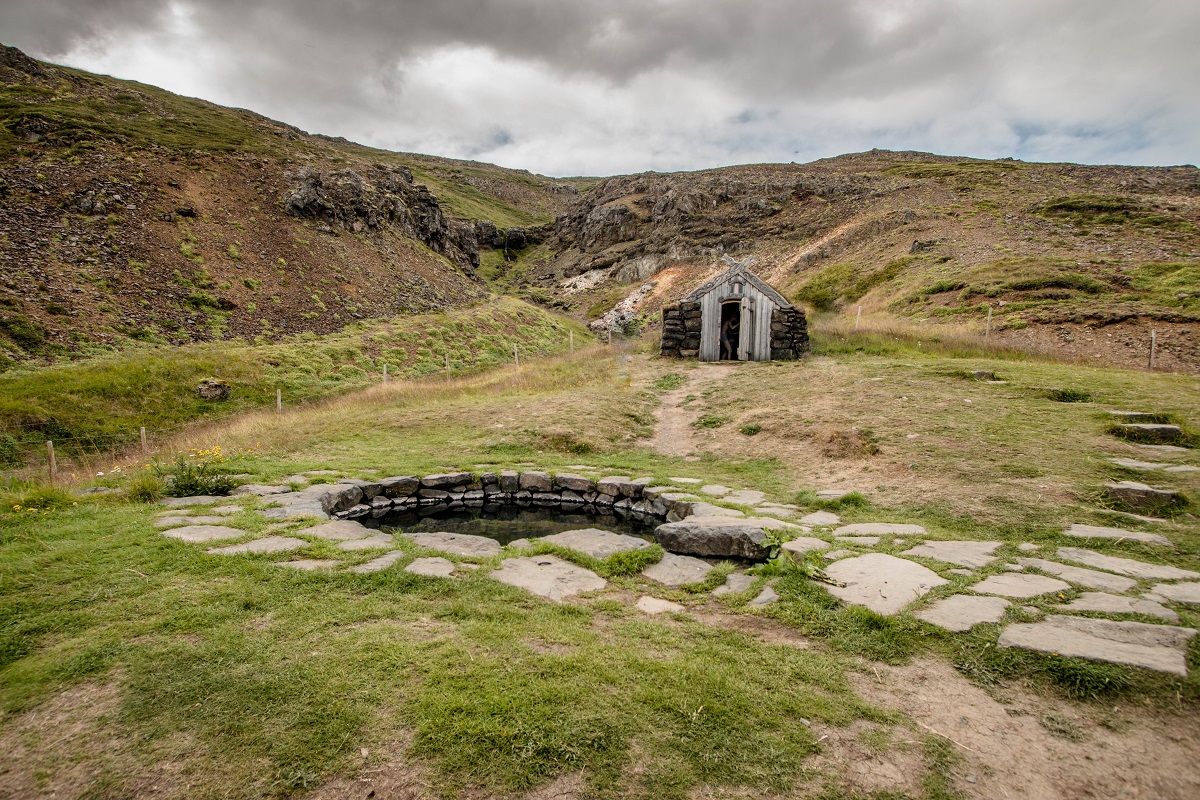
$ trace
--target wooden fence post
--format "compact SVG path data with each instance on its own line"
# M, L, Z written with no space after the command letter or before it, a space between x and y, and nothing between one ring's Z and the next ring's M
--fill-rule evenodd
M1155 364L1156 348L1156 330L1152 329L1151 336L1151 345L1149 359L1149 368L1153 369Z
M573 355L573 330L569 330L569 355Z
M385 363L383 366L382 382L386 384L388 381L388 365Z
M282 414L282 400L281 389L277 388L276 395L276 408L277 414Z
M57 475L57 468L53 442L47 439L46 444L48 456L49 468L49 479L52 486L55 483Z
M860 324L862 311L862 306L860 305L857 310L856 322L855 327L856 331L858 329Z
M992 316L992 308L989 304L988 308L987 319L985 333L985 338L990 337L990 332Z
M148 443L146 429L143 425L139 430L141 447L143 456L148 456Z

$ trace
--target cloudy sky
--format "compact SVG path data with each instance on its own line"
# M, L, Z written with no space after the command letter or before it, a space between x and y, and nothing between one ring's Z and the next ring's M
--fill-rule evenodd
M0 39L40 58L152 84L226 105L245 107L305 129L385 148L482 160L556 176L687 169L763 161L803 161L876 147L975 156L1090 163L1173 164L1200 162L1200 4L1192 0L260 0L5 0L0 5Z

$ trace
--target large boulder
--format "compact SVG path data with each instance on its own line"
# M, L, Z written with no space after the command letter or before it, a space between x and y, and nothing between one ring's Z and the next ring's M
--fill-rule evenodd
M655 535L656 541L669 552L712 557L730 557L754 560L765 560L769 554L765 545L766 535L762 526L737 518L713 516L709 517L690 517L681 521L665 523L656 528Z
M228 399L231 395L231 386L227 383L221 380L215 379L205 379L199 383L196 389L197 394L200 398L208 400L223 400Z

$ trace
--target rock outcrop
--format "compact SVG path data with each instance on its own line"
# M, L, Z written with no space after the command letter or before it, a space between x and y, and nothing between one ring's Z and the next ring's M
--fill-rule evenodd
M433 194L423 185L415 184L411 171L404 167L377 165L364 175L349 169L325 173L306 167L287 174L293 185L283 202L287 213L296 217L317 219L354 233L373 232L387 225L421 242L472 276L479 263L479 244L476 225L447 217Z

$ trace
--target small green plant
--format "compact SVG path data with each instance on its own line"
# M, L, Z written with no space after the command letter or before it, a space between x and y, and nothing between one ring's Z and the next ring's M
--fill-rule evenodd
M1046 396L1053 401L1067 403L1087 403L1092 402L1093 398L1091 394L1085 391L1068 388L1062 389L1053 388L1046 390Z
M836 510L844 508L866 508L871 504L860 492L851 492L837 499L820 499L813 490L802 490L795 495L793 502L798 505L826 510Z
M671 373L662 376L655 380L654 387L659 390L671 390L681 388L686 382L686 377L675 373Z
M180 497L202 495L225 495L238 484L225 468L226 460L220 446L211 449L190 451L187 455L179 454L172 464L155 464L153 468L157 477L163 481L163 494Z
M744 425L740 428L740 432L744 435L748 436L752 436L756 435L762 431L762 426L757 423L752 423Z
M256 279L250 278L243 278L242 282L245 287L252 290L256 290L260 288L262 284L262 281Z
M202 291L197 291L190 294L185 300L185 304L190 307L196 309L212 308L214 309L219 308L219 300L210 293Z
M159 474L151 470L145 470L132 476L126 491L127 496L131 501L141 503L154 503L163 496L163 481Z
M1070 698L1080 700L1091 700L1107 696L1118 695L1130 688L1131 684L1127 673L1119 667L1080 659L1055 656L1045 662L1045 671L1055 684L1062 688Z
M729 422L730 418L728 417L716 415L703 415L691 424L695 427L705 429L714 429L722 426Z

